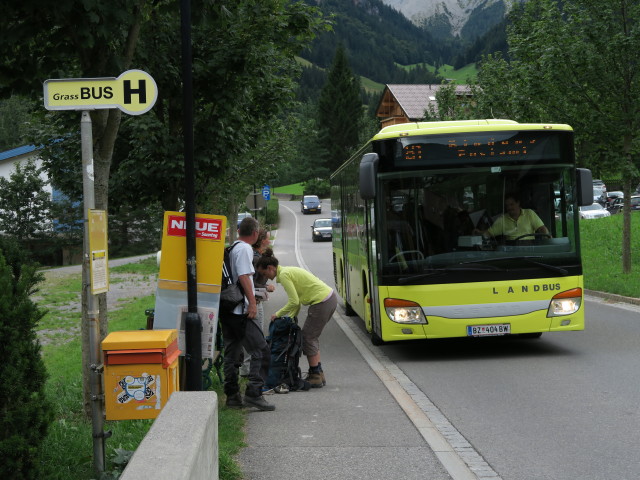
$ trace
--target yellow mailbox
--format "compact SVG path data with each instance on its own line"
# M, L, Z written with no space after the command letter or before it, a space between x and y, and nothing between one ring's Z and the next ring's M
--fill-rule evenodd
M101 342L104 355L104 383L106 420L141 419L156 418L172 393L179 390L178 367L179 350L176 330L137 330L112 332Z

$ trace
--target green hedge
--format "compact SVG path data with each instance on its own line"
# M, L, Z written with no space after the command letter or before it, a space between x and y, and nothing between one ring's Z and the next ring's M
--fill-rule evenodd
M43 280L42 274L36 273L36 267L25 255L16 242L6 239L0 239L0 336L3 346L3 353L0 365L0 459L0 478L23 479L40 478L40 467L37 462L38 454L52 418L52 409L45 395L46 370L40 354L41 347L36 335L36 326L45 314L30 298L37 290L35 286Z

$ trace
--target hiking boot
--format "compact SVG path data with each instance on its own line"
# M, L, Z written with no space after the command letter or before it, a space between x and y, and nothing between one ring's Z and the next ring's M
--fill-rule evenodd
M279 385L274 388L275 393L280 394L287 394L289 393L289 389L288 385L283 383Z
M322 374L320 372L316 373L309 372L307 376L306 381L310 384L312 388L322 388L324 383L323 382Z
M267 402L262 396L256 397L252 397L245 395L244 400L245 406L252 406L262 411L271 411L275 410L275 406Z
M323 387L324 386L326 386L326 381L324 373L321 369L320 372L319 371L321 378Z
M262 389L262 395L271 395L275 393L277 393L274 388L270 388L265 386Z
M229 396L227 396L226 405L227 407L232 408L240 408L244 407L244 404L240 393L238 391L237 393Z

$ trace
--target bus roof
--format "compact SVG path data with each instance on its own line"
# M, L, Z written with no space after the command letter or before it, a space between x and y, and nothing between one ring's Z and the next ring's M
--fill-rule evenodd
M379 140L404 136L427 135L442 134L462 132L503 131L518 129L516 130L559 130L572 131L571 126L564 124L535 124L525 123L521 124L512 120L494 119L486 119L482 120L466 120L434 122L416 122L393 125L384 128L377 133L372 140Z

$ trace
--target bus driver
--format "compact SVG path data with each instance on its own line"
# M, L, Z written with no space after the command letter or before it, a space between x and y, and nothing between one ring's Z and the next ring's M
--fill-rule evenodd
M504 235L505 239L511 241L522 238L529 239L533 239L535 233L545 234L551 236L547 228L539 217L533 210L521 208L519 199L516 194L510 193L505 196L505 213L496 219L496 221L485 231L476 230L476 233L480 233L484 235L487 233L494 237ZM527 238L528 234L532 238Z

